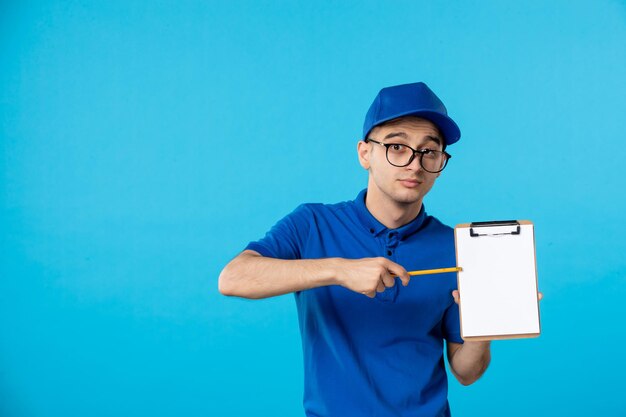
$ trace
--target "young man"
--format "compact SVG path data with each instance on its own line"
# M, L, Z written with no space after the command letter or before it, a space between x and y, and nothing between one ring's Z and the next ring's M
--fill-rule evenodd
M377 95L366 116L363 137L357 147L360 164L369 172L368 186L354 200L335 204L303 204L276 224L261 240L253 242L224 268L218 281L222 294L250 298L262 298L294 292L298 311L305 366L304 408L307 416L449 416L446 375L443 356L443 341L447 340L447 355L452 374L464 385L472 384L484 373L490 361L490 342L463 342L460 336L456 275L452 273L410 279L408 271L456 266L453 230L425 212L423 200L451 157L444 149L460 139L460 131L437 96L423 82L383 88Z

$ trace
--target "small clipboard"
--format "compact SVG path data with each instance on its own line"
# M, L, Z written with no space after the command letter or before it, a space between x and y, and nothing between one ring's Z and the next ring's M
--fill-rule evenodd
M457 273L460 301L459 305L462 339L472 341L537 337L541 334L538 295L538 286L535 249L534 226L530 221L507 220L461 224L455 226L455 240L457 265L463 269Z

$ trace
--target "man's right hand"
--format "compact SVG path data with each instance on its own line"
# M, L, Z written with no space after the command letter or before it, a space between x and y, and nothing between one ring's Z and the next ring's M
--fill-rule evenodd
M358 293L363 294L371 298L375 297L376 292L383 292L386 287L393 287L395 284L395 277L399 277L402 281L403 285L407 286L410 280L409 274L402 266L383 257L372 258L354 259L335 258L336 278L338 284Z
M408 285L410 277L403 267L383 257L356 259L332 258L287 260L265 257L254 251L245 250L231 261L222 271L219 278L219 291L224 295L255 299L265 298L330 285L340 285L353 291L374 298L377 291L381 292L395 284L395 276L400 277L404 285Z

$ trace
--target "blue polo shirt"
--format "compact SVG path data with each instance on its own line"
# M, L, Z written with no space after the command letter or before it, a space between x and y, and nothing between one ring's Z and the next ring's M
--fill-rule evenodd
M398 277L394 286L371 298L340 286L325 286L295 293L302 341L304 364L304 406L307 417L381 416L450 416L447 394L447 381L443 353L443 340L461 343L458 307L450 294L457 286L455 273L413 277L405 288ZM414 220L397 229L389 229L375 219L365 206L366 190L362 190L355 200L332 204L303 204L276 224L261 240L248 244L247 248L267 257L286 259L312 259L334 257L355 259L367 257L385 257L403 266L407 271L433 268L452 267L456 265L453 230L425 212L424 206Z

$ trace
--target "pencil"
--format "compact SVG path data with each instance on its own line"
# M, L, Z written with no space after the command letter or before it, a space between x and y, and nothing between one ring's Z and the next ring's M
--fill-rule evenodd
M435 274L453 272L457 272L462 271L462 267L451 267L451 268L429 269L430 270L409 271L408 274L412 276L417 275L422 275Z

